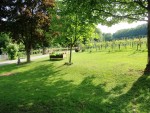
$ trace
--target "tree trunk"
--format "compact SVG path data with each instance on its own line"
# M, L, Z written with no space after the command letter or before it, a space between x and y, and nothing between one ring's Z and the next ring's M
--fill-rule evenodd
M42 54L45 55L46 53L46 47L43 47Z
M27 63L30 63L31 59L30 60L31 50L31 46L28 42L25 46L26 53L27 57Z
M27 63L30 63L31 59L30 60L30 55L31 51L30 53L31 50L27 50L26 52L27 58Z
M148 28L147 37L147 41L148 55L148 62L144 71L145 74L150 74L150 1L148 1Z
M139 49L139 44L137 44L137 51L139 50L138 47Z
M120 44L118 46L120 51Z
M71 66L72 62L72 43L70 46L70 50L69 63Z

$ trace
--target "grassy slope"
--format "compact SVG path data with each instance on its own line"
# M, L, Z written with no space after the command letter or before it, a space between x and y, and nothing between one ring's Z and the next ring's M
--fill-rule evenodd
M134 110L139 113L149 113L150 109L150 76L142 76L142 71L144 69L146 62L146 52L140 53L124 52L112 53L100 52L98 53L74 53L73 60L74 64L70 66L63 65L65 61L49 61L48 58L43 59L35 61L30 64L23 64L19 66L15 65L16 64L12 65L0 67L0 75L12 75L10 76L0 76L0 113L133 113Z

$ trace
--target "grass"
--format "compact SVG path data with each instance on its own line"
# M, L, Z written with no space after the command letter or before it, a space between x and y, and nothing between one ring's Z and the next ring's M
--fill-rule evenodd
M73 65L69 66L63 65L67 60L57 61L50 61L48 57L43 59L37 60L29 64L22 64L18 66L14 64L1 67L0 68L0 113L150 113L150 77L142 74L146 64L146 60L147 52L94 52L90 53L86 52L84 53L74 53L73 58Z

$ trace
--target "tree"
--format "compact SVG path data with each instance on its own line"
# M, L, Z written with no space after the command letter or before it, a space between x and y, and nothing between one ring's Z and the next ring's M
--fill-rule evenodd
M17 44L13 44L11 43L7 46L6 50L7 49L8 56L10 60L12 60L16 59L18 51L18 49L19 49Z
M87 20L82 18L82 13L80 12L80 8L75 10L70 10L71 6L75 5L77 4L71 4L73 5L69 6L70 4L66 1L58 1L57 5L55 18L54 20L57 25L55 24L52 29L58 33L57 38L57 42L62 45L65 46L69 47L70 51L69 62L68 64L72 64L72 51L73 47L76 47L81 42L83 38L86 38L90 36L87 36L87 34L89 31L89 29L92 25L85 21L87 21ZM75 2L76 3L80 1Z
M1 55L3 50L6 50L7 46L10 42L9 35L5 33L1 32L0 35L0 55Z
M44 38L43 36L39 35L41 30L45 30L46 28L44 27L49 27L50 23L50 17L47 11L47 9L54 6L54 1L52 0L34 0L30 1L28 0L24 0L8 1L2 0L1 9L2 14L3 14L0 20L1 20L0 26L6 25L5 26L6 28L0 30L4 30L5 32L9 31L10 32L13 39L19 42L22 42L25 46L25 48L27 56L27 62L30 62L30 54L32 47L41 42L40 38Z
M106 41L112 41L112 34L110 33L104 33L103 35L103 39Z
M69 14L66 16L66 15L60 18L62 18L61 22L62 20L62 27L60 29L62 30L60 31L61 41L60 39L61 43L66 44L67 44L68 48L69 46L70 53L69 60L69 64L72 64L72 51L73 47L78 47L78 45L82 40L84 38L92 38L88 36L87 35L89 31L90 33L90 27L91 27L93 26L83 25L82 26L80 19L77 17L80 15L74 14L75 15ZM94 32L93 33L94 35Z
M117 23L123 20L130 21L128 22L137 21L146 21L148 22L147 26L148 25L147 39L148 43L148 61L147 65L145 69L145 73L150 73L150 0L100 0L102 1L96 0L85 0L87 1L81 0L78 4L78 6L76 6L72 7L72 10L74 10L79 7L81 6L84 13L84 17L91 18L97 23L98 22L102 24L113 25L111 24ZM75 4L76 0L65 0L69 2L69 4ZM93 19L94 18L96 19Z
M95 35L97 35L98 39L101 41L103 41L102 31L100 29L96 28L95 31Z
M112 16L115 17L119 18L124 19L124 18L129 20L130 19L131 21L135 21L139 20L146 21L148 22L147 39L148 55L148 62L144 71L145 73L149 73L150 75L150 0L121 0L123 1L117 0L110 0L113 2L114 8L117 12L116 14L111 13Z

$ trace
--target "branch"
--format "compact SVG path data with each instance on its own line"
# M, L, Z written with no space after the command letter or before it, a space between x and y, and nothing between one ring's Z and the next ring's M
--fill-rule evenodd
M101 9L102 10L96 9L92 9L94 10L105 13L107 15L109 15L113 17L121 18L125 18L133 20L144 21L148 21L146 20L143 18L144 19L139 19L132 16L144 15L143 14L143 13L130 14L126 15L116 15L114 14Z
M73 42L72 44L74 45L76 42L77 40L78 42L79 37L76 37Z
M142 1L140 0L138 1L134 0L135 4L136 3L143 8L147 10L148 10L148 7L145 7Z

